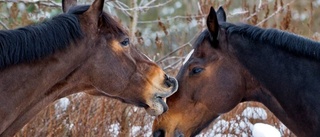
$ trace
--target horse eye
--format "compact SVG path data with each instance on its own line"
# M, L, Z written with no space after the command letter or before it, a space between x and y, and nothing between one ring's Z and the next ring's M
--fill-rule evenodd
M196 67L192 69L191 74L194 74L192 75L197 74L203 71L203 68L200 68Z
M122 46L128 46L130 43L129 38L126 38L126 39L121 42L120 42Z

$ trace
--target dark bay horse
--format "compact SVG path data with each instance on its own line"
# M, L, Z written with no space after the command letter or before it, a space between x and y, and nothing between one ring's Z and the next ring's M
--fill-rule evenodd
M183 134L186 136L194 136L207 126L220 115L229 111L235 107L238 103L246 101L257 101L262 103L293 132L298 136L303 137L313 137L320 136L320 43L286 32L274 29L264 29L245 24L234 24L226 22L226 18L224 10L220 7L216 13L212 7L207 18L207 29L202 32L197 38L193 46L193 50L191 56L181 68L177 76L179 87L178 91L172 96L168 98L167 102L170 109L165 113L156 118L153 126L154 136L180 136Z
M177 89L177 82L174 78L167 76L161 68L138 50L130 42L127 31L115 20L109 15L103 11L104 0L95 0L92 5L76 6L77 1L70 1L64 0L63 7L64 13L44 22L29 26L13 30L6 30L0 31L0 137L12 136L19 130L35 115L53 101L71 94L83 91L93 95L100 95L115 98L140 107L144 107L149 114L154 115L158 115L164 112L168 109L164 99L173 94Z

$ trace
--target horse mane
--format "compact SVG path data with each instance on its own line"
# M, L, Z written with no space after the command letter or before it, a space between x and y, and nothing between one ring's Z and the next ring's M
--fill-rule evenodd
M82 36L82 32L81 30L79 21L76 15L72 14L63 14L56 16L49 20L43 22L12 30L0 30L0 69L10 65L17 64L23 62L29 62L43 57L51 54L58 50L64 49L73 41Z
M198 34L198 36L196 40L194 41L192 45L193 45L193 49L195 49L199 47L205 39L207 39L211 40L209 31L206 29L204 30Z
M89 9L90 5L83 5L79 6L75 6L69 9L67 13L61 14L52 18L51 20L47 20L41 23L36 24L20 28L13 30L0 30L0 69L7 67L7 66L24 62L29 62L46 56L54 53L55 51L64 49L65 48L77 39L83 36L81 29L79 20L77 15L81 14ZM127 34L128 32L114 19L106 13L104 11L101 15L103 23L107 23L108 29L103 31L113 34Z
M262 43L272 45L277 47L278 48L286 50L297 55L304 56L315 59L320 60L320 43L303 37L299 36L295 34L275 29L269 28L271 29L264 29L254 26L246 24L239 24L237 25L229 23L223 23L219 25L223 28L226 28L227 30L228 35L237 34L257 43Z

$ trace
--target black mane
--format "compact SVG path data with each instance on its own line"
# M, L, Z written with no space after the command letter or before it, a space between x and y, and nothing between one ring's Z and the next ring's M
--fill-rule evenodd
M69 44L82 36L82 32L80 27L80 23L76 14L86 10L75 10L66 14L62 14L52 18L51 20L45 21L41 23L28 26L20 28L13 30L0 30L0 69L15 64L23 62L27 62L42 58L53 53L58 50L61 50L67 47Z
M193 49L195 49L202 44L202 42L206 39L207 39L211 40L210 36L211 38L209 31L206 29L200 33L197 38L192 45L193 45Z
M235 25L233 24L228 23L224 23L220 26L227 29L228 36L229 35L236 34L241 35L246 38L257 43L263 43L275 46L281 49L283 49L295 54L312 58L319 60L320 60L320 43L288 32L283 31L276 29L264 29L254 26L246 24Z

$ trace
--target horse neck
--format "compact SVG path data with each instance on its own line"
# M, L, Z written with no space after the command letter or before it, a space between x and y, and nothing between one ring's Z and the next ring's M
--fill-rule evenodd
M315 132L319 132L320 121L319 120L320 110L316 106L320 106L320 102L316 100L320 99L320 94L318 91L320 88L320 72L318 71L320 68L318 61L305 57L295 55L289 52L275 47L271 45L260 43L250 43L250 39L244 42L238 36L234 38L230 44L234 50L233 52L238 60L248 71L262 86L264 90L262 90L252 97L251 100L258 101L265 105L287 126L298 136L312 136L316 134ZM308 117L305 116L307 112Z
M73 93L76 91L81 91L81 89L74 90L77 88L77 81L81 81L81 79L76 79L79 72L79 67L86 58L85 54L89 52L85 50L84 45L73 45L64 51L60 51L41 60L26 64L19 64L14 66L10 66L6 69L0 71L0 81L2 81L0 85L0 107L0 136L12 136L20 129L35 115L42 109L52 102L57 99ZM84 86L83 86L80 88L89 88Z
M261 85L251 77L251 78L249 79L254 81L254 84L253 85L249 85L249 89L247 89L246 94L242 100L241 102L250 101L254 101L262 103L265 106L285 125L292 131L299 131L300 129L299 125L297 124L295 120L289 118L287 113L282 107L278 100L273 96L271 92ZM302 136L306 136L304 135L299 135Z

